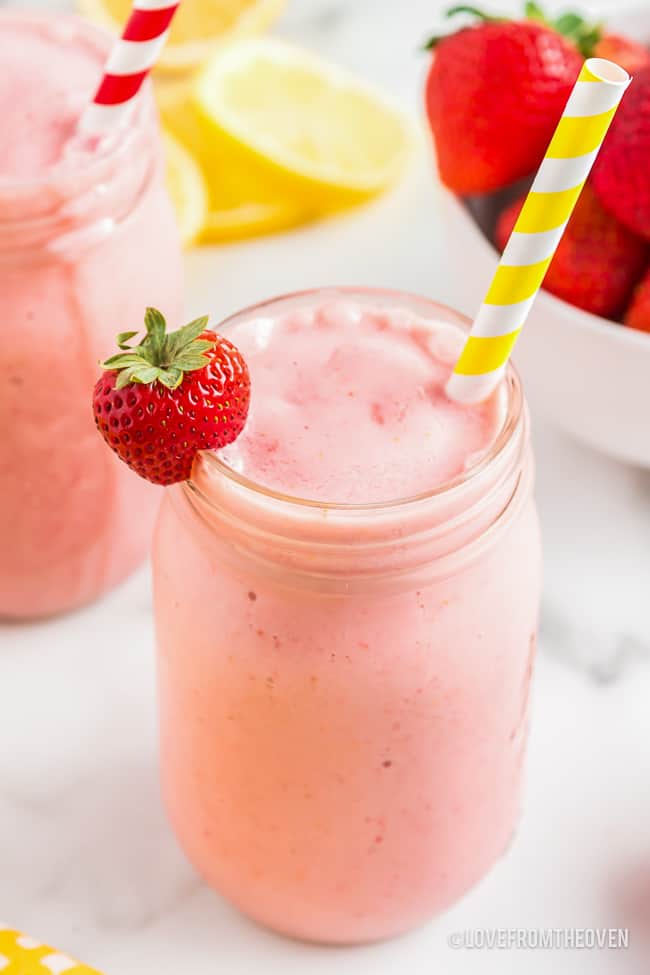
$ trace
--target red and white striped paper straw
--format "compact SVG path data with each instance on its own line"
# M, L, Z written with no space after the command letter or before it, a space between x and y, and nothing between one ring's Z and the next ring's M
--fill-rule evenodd
M93 100L81 117L80 127L83 132L103 132L120 123L128 114L147 75L156 62L168 36L170 24L181 0L134 0L132 11L120 39L115 45L105 65L104 74Z

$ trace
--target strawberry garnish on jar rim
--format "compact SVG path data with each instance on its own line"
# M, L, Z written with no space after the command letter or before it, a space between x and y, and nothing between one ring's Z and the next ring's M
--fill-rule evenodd
M93 410L98 431L118 457L141 476L156 484L169 485L189 478L198 451L220 449L235 440L245 425L250 402L250 380L247 366L241 354L231 342L207 328L208 316L196 319L175 332L168 333L164 316L155 308L148 308L145 315L146 333L137 345L130 344L138 334L135 330L117 335L118 352L101 364L105 373L97 380L93 396Z

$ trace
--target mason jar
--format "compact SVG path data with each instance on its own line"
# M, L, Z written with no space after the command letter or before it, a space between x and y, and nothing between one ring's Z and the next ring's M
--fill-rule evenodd
M496 438L482 458L462 474L417 497L364 504L329 504L281 494L248 479L215 454L202 453L189 482L165 491L154 542L154 585L158 654L162 784L171 823L186 854L208 883L255 920L294 937L336 943L362 942L399 934L448 907L479 879L508 847L519 813L540 586L540 540L532 493L533 471L527 412L518 376L511 366L504 380L504 415ZM458 314L426 300L388 292L345 291L358 302L407 310L433 321L468 326ZM226 335L257 314L265 321L306 297L290 296L234 316L218 329Z
M70 144L64 165L51 166L41 177L8 178L0 173L0 373L0 538L0 618L26 618L61 612L90 601L122 580L146 555L159 498L157 489L136 477L110 453L95 430L91 401L100 361L116 351L116 333L141 327L146 305L157 305L176 326L181 306L181 257L175 220L164 185L159 129L151 94L147 91L128 127L94 143ZM59 10L50 14L11 11L0 14L0 30L13 27L67 43L96 55L98 80L112 39ZM30 138L29 122L25 117L25 141Z

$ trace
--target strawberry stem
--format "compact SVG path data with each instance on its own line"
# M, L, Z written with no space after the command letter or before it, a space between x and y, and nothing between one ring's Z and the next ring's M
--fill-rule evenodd
M118 333L117 344L121 351L101 363L104 369L117 371L116 389L120 389L131 383L152 384L157 381L169 389L176 389L183 380L185 373L205 367L210 362L207 353L216 346L213 338L201 338L208 323L208 317L204 316L193 321L174 332L167 334L167 323L161 312L154 308L147 308L145 315L146 334L135 347L128 344L138 333L134 331Z

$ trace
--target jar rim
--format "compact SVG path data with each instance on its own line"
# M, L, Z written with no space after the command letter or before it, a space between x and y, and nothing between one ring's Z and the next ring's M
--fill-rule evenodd
M201 451L201 460L207 467L209 474L219 475L254 497L262 498L285 507L287 511L304 512L315 510L337 513L342 516L367 513L406 511L436 499L449 498L477 480L493 465L500 461L520 427L524 417L524 400L521 379L512 362L508 362L504 377L507 393L507 401L504 420L495 439L479 460L465 471L427 491L401 498L362 503L329 502L303 498L269 488L236 471L211 451ZM469 319L451 307L424 296L402 290L359 286L317 287L287 292L250 305L223 319L215 328L227 335L227 329L244 317L264 311L280 302L320 297L327 299L377 296L382 299L413 302L432 311L442 311L464 328L469 328ZM183 486L185 490L199 495L204 502L211 504L211 499L192 476Z

